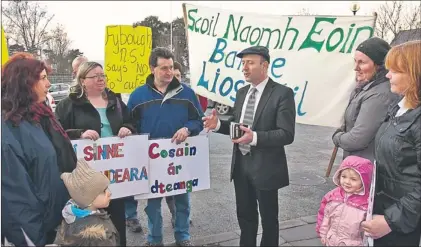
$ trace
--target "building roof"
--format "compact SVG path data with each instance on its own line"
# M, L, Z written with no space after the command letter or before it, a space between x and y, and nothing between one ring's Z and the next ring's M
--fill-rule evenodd
M392 39L391 46L393 46L398 45L409 41L416 40L421 40L421 28L416 29L404 30L403 30L398 33L393 40Z

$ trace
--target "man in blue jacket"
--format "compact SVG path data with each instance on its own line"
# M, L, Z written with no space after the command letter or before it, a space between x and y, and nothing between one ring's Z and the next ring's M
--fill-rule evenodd
M145 85L138 88L131 94L127 105L132 114L133 119L136 120L137 129L138 133L148 133L151 139L166 138L170 138L178 144L184 141L189 136L194 136L199 134L203 129L203 124L201 119L204 115L194 91L188 87L182 85L174 76L174 56L168 49L162 48L155 48L150 55L149 62L151 73L147 78ZM174 196L176 209L176 215L174 231L177 246L192 246L189 230L190 206L189 193ZM146 210L149 221L148 225L149 231L146 246L162 246L163 242L161 203L162 198L148 199Z

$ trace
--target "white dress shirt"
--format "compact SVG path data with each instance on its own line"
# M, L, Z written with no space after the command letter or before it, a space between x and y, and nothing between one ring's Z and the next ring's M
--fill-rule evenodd
M410 109L408 108L406 108L405 105L406 100L405 97L398 103L398 105L400 108L397 112L395 116L396 117L402 116L405 113Z
M255 87L256 90L255 95L255 102L253 116L253 121L255 116L255 115L261 96L266 86L269 79L269 77L268 77ZM242 123L243 122L246 109L249 97L250 97L251 89L255 86L251 85L248 91L243 104L240 119L240 123ZM250 144L251 146L255 146L257 143L257 134L254 130L253 133L253 139ZM218 131L220 127L221 123L219 119L216 127L214 131ZM253 126L249 126L250 129Z

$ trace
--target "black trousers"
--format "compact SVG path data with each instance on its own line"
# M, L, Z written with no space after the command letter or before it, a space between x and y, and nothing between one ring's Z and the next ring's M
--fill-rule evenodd
M110 214L110 218L115 227L119 234L120 240L119 246L126 246L126 233L125 212L125 208L124 199L114 199L112 200L111 200L109 205L105 210Z
M254 187L251 180L251 174L248 174L247 167L251 161L251 155L242 155L239 150L236 157L240 157L240 160L236 162L233 176L235 189L237 216L241 231L240 242L240 246L257 246L256 242L258 227L258 208L259 208L262 224L263 231L260 246L279 246L279 233L278 210L278 190L259 190Z

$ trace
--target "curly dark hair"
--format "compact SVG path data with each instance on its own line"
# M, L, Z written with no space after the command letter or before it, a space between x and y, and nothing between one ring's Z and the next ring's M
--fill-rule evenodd
M6 62L2 68L1 83L1 105L2 115L4 114L6 120L10 120L15 124L19 124L23 119L30 121L31 118L29 108L33 103L38 101L38 97L33 88L40 79L40 74L44 69L48 73L50 72L49 67L43 62L34 58L31 54L25 53L16 53Z
M158 47L154 49L151 52L149 59L149 65L153 67L157 67L158 59L159 58L171 59L174 60L174 56L172 52L168 49L163 47Z

